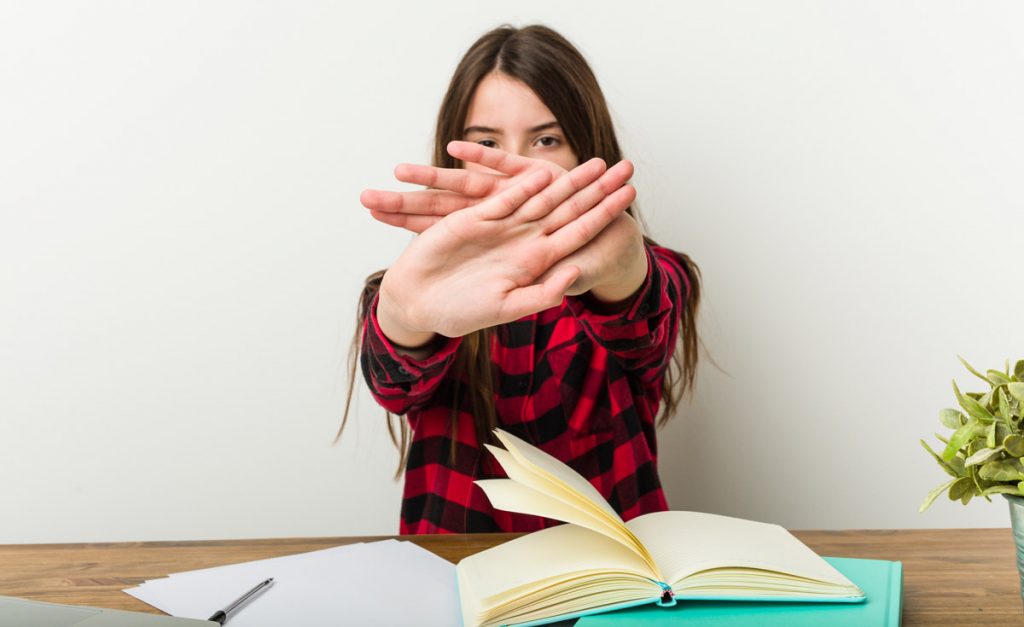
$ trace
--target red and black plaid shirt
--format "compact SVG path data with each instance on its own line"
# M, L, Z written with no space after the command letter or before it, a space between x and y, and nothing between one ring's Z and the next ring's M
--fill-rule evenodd
M494 403L499 426L564 461L592 483L626 521L644 513L668 509L656 468L655 421L661 398L661 385L676 343L680 311L690 286L685 260L669 249L648 245L648 274L629 309L611 316L588 309L584 298L568 297L558 306L495 328L490 349L496 375ZM460 399L455 464L449 464L453 383L449 371L461 338L448 338L436 352L421 361L398 353L379 328L374 299L363 330L361 368L374 397L387 411L406 415L413 432L405 478L400 530L402 534L531 531L557 524L549 519L495 510L474 480L506 476L493 458L479 443L465 398Z

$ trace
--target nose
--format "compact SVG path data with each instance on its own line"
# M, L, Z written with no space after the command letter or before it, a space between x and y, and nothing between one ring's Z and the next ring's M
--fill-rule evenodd
M522 156L529 156L529 151L530 145L525 141L517 141L513 147L512 152L517 155Z

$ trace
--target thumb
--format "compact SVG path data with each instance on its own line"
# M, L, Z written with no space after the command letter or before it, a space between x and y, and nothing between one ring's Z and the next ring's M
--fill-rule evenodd
M417 234L421 233L441 220L441 217L435 216L410 215L373 210L370 210L371 216L378 221L393 226L405 229Z
M516 289L508 293L501 314L502 322L510 322L531 314L557 306L561 303L567 291L581 274L580 267L569 265L554 272L540 283Z

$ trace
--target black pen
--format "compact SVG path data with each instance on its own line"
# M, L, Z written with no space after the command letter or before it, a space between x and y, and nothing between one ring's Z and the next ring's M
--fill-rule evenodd
M222 625L227 621L231 614L238 610L241 606L267 588L274 582L274 578L268 578L247 592L225 608L216 612L206 620L215 622Z

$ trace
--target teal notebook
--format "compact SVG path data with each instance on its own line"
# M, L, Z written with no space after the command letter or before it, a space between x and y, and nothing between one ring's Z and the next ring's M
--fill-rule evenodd
M660 607L649 605L585 616L576 622L576 627L675 627L679 626L738 627L900 627L902 600L902 563L890 561L825 557L828 562L864 591L866 598L865 602L849 604L793 602L696 601L681 599L673 607Z

